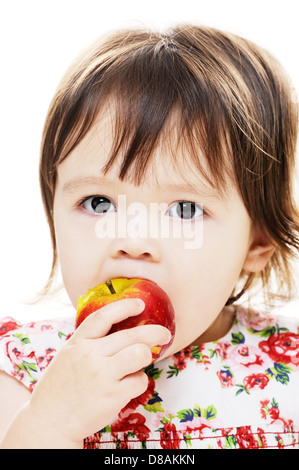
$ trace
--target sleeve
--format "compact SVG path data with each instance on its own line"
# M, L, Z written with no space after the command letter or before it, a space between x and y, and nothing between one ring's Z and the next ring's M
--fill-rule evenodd
M74 330L74 324L73 319L54 320L34 322L23 325L14 319L9 317L0 320L0 370L15 378L21 382L32 392L43 371L51 361L57 352L72 334Z

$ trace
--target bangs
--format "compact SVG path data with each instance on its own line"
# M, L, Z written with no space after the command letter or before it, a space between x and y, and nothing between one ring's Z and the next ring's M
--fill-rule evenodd
M146 173L150 166L152 173L155 166L154 162L157 155L165 165L171 164L180 172L183 178L187 168L195 174L200 175L207 181L210 186L222 192L227 188L228 182L232 180L232 163L227 154L231 153L229 144L226 140L225 129L216 129L215 124L210 132L202 116L199 122L198 118L192 123L186 116L186 107L179 107L176 102L172 106L168 100L164 107L162 101L154 103L147 94L146 113L142 112L144 99L144 94L139 101L138 96L134 95L135 101L124 99L124 93L116 103L113 97L112 123L113 135L112 146L105 165L101 170L105 175L114 165L118 164L118 176L120 180L125 180L138 185L146 178ZM206 139L208 134L211 139Z
M113 135L112 147L105 166L102 170L106 174L117 161L119 168L119 178L123 180L128 179L139 186L157 149L170 153L176 168L188 164L193 170L197 170L212 187L220 191L224 190L228 183L232 165L231 160L228 156L231 152L230 144L227 138L227 126L217 86L213 86L204 64L202 74L194 64L194 58L183 45L178 48L171 38L161 38L150 41L147 36L147 43L140 47L135 44L119 57L115 55L93 69L89 67L90 75L87 80L85 67L84 77L76 78L76 89L72 88L72 107L68 106L68 114L62 121L61 128L58 134L68 136L68 140L58 144L60 156L57 165L61 163L78 144L95 123L108 112L112 115ZM64 130L63 126L69 127L72 122L73 127Z

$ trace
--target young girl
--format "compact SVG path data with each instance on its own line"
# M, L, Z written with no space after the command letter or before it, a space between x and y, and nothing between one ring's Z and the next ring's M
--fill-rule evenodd
M261 285L266 295L276 274L277 294L287 297L292 287L291 262L299 247L299 219L293 196L293 183L297 126L297 109L287 76L273 57L247 40L209 28L184 25L164 34L135 30L112 34L83 53L64 76L50 107L43 134L40 169L41 190L52 237L54 254L50 285L59 262L65 287L75 309L78 297L94 286L116 277L140 277L155 281L167 292L175 310L176 334L172 345L160 360L151 365L151 346L169 342L169 331L159 325L148 325L107 335L111 325L143 311L144 303L135 299L124 299L106 306L92 314L75 331L73 318L43 321L22 325L10 318L3 319L0 330L0 432L3 448L263 448L299 447L299 321L247 309L237 302L244 294ZM132 229L154 223L151 210L153 203L162 207L156 227L168 224L180 232L181 236L163 236L159 231L138 236ZM187 244L187 233L198 234L203 233L201 244ZM99 225L115 226L114 235L99 230ZM144 208L135 215L129 209L134 204ZM125 220L128 231L118 230Z

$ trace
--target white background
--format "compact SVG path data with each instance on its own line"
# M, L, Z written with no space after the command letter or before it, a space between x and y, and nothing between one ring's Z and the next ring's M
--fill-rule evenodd
M153 0L147 1L119 0L1 0L0 9L1 70L0 77L1 108L0 113L1 146L0 175L1 209L0 268L0 318L9 315L22 320L57 316L73 311L66 306L67 300L65 294L53 300L34 305L27 304L45 283L48 277L52 258L50 240L39 191L38 174L39 146L43 124L49 103L60 79L66 68L81 49L104 32L115 28L143 25L161 29L170 25L189 22L217 27L245 36L270 50L282 62L292 78L295 88L299 90L298 48L299 44L297 0ZM288 305L286 310L299 315L299 300L293 306Z

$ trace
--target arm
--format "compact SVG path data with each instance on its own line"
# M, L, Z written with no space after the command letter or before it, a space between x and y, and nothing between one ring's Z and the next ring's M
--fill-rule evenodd
M2 390L1 396L7 393L6 398L0 406L0 449L25 449L76 448L82 448L82 444L76 444L66 439L62 439L54 429L51 431L48 426L44 427L35 419L30 410L30 401L31 393L27 391L29 395L20 390L21 385L14 379L8 376L4 378L0 375L0 386Z
M17 412L24 404L26 402L30 400L31 394L27 388L21 383L17 380L7 374L3 372L0 372L0 444L13 418Z
M23 405L17 412L5 433L1 446L5 448L82 448L84 438L93 434L111 422L122 408L133 398L143 393L148 385L148 377L140 370L149 364L152 358L150 347L169 342L169 331L158 325L145 325L107 335L112 325L131 315L138 315L145 307L133 299L124 299L108 305L89 316L80 326L57 354L45 371L31 396L24 400ZM7 395L6 401L10 400L11 396Z

